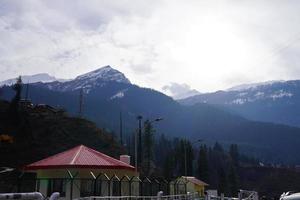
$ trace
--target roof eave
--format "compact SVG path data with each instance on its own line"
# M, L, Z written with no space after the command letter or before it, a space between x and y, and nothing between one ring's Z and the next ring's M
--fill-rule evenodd
M134 167L126 166L107 166L89 165L49 165L47 166L27 166L22 169L25 171L34 171L39 170L56 169L106 169L110 170L111 169L126 170L135 171L135 169Z

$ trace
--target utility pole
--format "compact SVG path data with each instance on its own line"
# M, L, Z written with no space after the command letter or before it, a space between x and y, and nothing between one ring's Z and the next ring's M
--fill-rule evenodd
M137 118L137 119L139 122L138 137L138 154L137 158L139 165L140 166L142 162L142 118L143 118L140 114Z
M187 143L185 138L184 143L184 156L185 154L184 158L185 170L185 176L187 176L187 156L186 143Z
M79 95L79 117L82 117L83 113L83 90L81 87Z
M137 173L138 169L138 144L137 146L138 142L138 133L136 130L134 135L135 143L135 170Z
M123 126L122 115L122 111L120 111L120 142L122 146L123 144Z

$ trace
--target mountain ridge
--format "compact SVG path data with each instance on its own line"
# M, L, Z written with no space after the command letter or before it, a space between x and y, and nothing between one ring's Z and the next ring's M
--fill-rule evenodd
M258 87L263 86L270 85L278 83L283 83L287 81L279 80L270 80L272 81L259 82L253 83L249 83L237 85L225 90L226 91L241 91L250 89L254 89Z
M224 109L251 120L284 124L292 126L300 126L300 111L299 107L300 99L300 80L291 80L289 81L278 81L266 84L262 84L240 90L236 90L218 91L218 92L202 94L191 97L185 99L179 100L180 103L186 105L191 105L199 103L205 103L215 105Z
M137 128L138 123L136 119L137 115L141 115L146 119L154 119L158 117L165 118L162 122L154 124L157 134L164 134L171 137L183 137L193 140L201 138L208 143L213 143L217 141L227 144L236 143L240 145L242 151L269 162L300 163L300 157L297 153L300 149L299 141L300 139L300 129L293 127L282 125L252 121L214 106L203 103L199 103L189 106L183 105L162 93L148 88L142 88L136 85L114 81L105 81L97 79L95 86L86 91L82 97L83 102L82 113L82 117L86 118L94 122L100 127L105 127L111 132L115 134L119 132L119 122L120 112L122 112L123 120L123 134L130 138ZM29 97L36 104L42 103L64 108L74 115L78 115L79 110L80 94L81 87L77 87L81 80L75 81L73 80L63 84L59 82L30 84ZM2 97L8 100L12 98L14 94L13 90L8 85L2 88ZM66 90L60 89L68 86ZM54 84L60 85L62 87L55 86Z

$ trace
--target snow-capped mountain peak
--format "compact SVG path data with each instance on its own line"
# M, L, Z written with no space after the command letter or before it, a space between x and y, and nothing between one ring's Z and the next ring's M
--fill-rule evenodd
M77 76L75 80L85 80L94 81L98 80L107 81L113 81L121 83L125 83L130 84L130 82L126 77L124 74L119 71L114 69L110 66L109 65L104 67L103 67L93 71L87 73L79 76Z
M255 89L261 86L267 86L277 83L282 83L286 81L281 80L277 80L275 81L269 81L257 83L245 84L238 85L228 89L225 91L243 91L251 89Z
M120 83L131 84L124 74L108 65L108 66L103 67L87 73L77 76L75 79L62 83L55 82L46 84L47 88L53 90L65 92L63 91L73 91L83 89L84 94L85 93L90 93L92 90L106 86L110 82L115 82Z
M23 83L25 84L30 83L34 83L41 82L45 83L57 81L62 82L67 81L63 79L58 79L53 76L48 75L50 74L44 73L38 73L40 74L31 75L27 75L21 76L22 80ZM15 83L16 83L17 78L14 78L6 80L0 82L0 86L7 85L9 86L14 84Z

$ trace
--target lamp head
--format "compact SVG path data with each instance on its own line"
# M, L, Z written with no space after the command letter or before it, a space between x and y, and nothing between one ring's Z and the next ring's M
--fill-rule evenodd
M163 120L163 118L157 118L153 121L157 121L155 122Z

